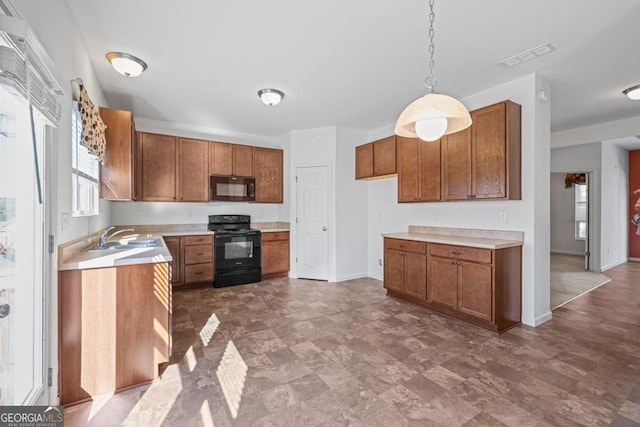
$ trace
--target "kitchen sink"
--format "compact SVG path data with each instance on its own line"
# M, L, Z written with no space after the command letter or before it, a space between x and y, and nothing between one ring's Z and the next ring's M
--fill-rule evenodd
M98 245L93 247L88 250L90 252L97 252L117 250L122 250L138 248L149 248L161 246L161 245L157 239L147 239L123 240L107 242L103 247Z

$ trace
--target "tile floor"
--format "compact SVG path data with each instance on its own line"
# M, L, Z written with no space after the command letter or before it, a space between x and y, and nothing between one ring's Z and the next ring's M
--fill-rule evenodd
M148 385L66 409L66 426L95 425L158 426L458 426L606 426L640 426L640 264L627 264L608 271L612 281L554 311L554 319L537 328L521 326L499 336L465 323L442 316L406 302L386 297L381 282L365 278L337 284L311 281L283 279L222 289L204 289L175 293L173 323L174 353L161 378Z

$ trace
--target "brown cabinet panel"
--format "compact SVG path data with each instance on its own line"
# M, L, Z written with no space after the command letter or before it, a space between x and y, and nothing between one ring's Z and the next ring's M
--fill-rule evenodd
M416 253L407 252L404 253L405 261L405 275L404 292L409 295L422 300L426 300L427 282L427 259L425 255Z
M360 179L369 178L374 176L373 159L374 152L373 151L373 144L369 143L356 147L356 179Z
M426 253L427 243L422 242L399 239L385 238L384 245L385 249L392 249L402 251L408 251L420 253Z
M165 237L164 240L168 249L172 256L173 260L170 264L171 268L171 284L177 284L183 282L182 273L182 262L180 254L180 237Z
M472 151L472 178L474 198L506 198L506 174L507 170L506 157L506 107L504 102L493 106L471 112L473 122L472 131L473 146Z
M208 282L213 281L213 265L210 261L209 263L185 265L185 274L184 283L186 284L204 282Z
M178 200L188 202L205 202L209 201L209 181L208 168L209 142L207 141L193 139L179 138L178 141Z
M282 232L262 232L261 238L262 242L268 241L281 240L289 240L289 236L290 236L289 232L284 231Z
M439 201L441 198L441 140L430 142L422 141L418 140L418 154L419 182L419 201L425 202L428 201Z
M397 137L397 162L398 184L398 202L412 202L419 201L420 197L419 192L420 179L418 155L418 138L413 138ZM440 180L438 175L438 185Z
M471 169L472 156L471 151L472 147L471 140L471 127L459 132L445 136L442 140L442 200L465 200L470 199L472 194Z
M232 144L232 150L233 176L254 177L253 148L254 147L250 146Z
M209 245L213 245L213 235L197 235L193 236L183 236L185 246L194 245L202 245L204 244Z
M289 241L287 237L287 240L271 240L263 241L262 252L262 276L280 273L287 273L290 267L289 260L290 255L289 252ZM271 234L269 233L265 233L262 235Z
M493 321L492 310L492 266L464 262L460 262L458 272L458 310L467 314L489 321Z
M232 146L231 144L216 142L210 142L209 145L210 149L209 156L209 175L215 175L230 176L233 174L232 151Z
M374 175L377 176L382 176L395 174L397 170L396 165L396 138L395 135L373 142L373 152Z
M492 250L459 246L439 244L432 244L429 245L429 254L435 256L446 257L459 260L464 260L485 263L492 263Z
M429 257L428 270L429 277L427 282L428 286L427 301L433 303L438 303L456 309L458 296L457 292L458 272L458 267L455 260L433 257Z
M116 391L150 381L158 375L158 364L168 361L171 349L170 323L171 311L171 294L169 288L169 268L167 263L157 263L82 270L66 270L59 273L58 291L59 299L59 358L60 404L68 404L86 400L98 394Z
M255 192L255 203L283 203L283 150L266 148L254 147L253 154L254 152Z
M403 293L404 291L404 257L401 252L391 249L384 249L384 287L390 290Z
M100 175L101 179L100 188L101 199L124 201L134 199L134 184L135 128L131 112L100 107L100 115L107 127L105 134L106 140L106 149L103 160L100 164Z
M184 265L192 264L207 263L212 263L213 259L213 247L210 245L194 245L188 246L184 245Z
M141 139L140 144L142 175L142 190L141 199L145 201L176 201L176 174L177 144L176 137L163 135L140 132Z

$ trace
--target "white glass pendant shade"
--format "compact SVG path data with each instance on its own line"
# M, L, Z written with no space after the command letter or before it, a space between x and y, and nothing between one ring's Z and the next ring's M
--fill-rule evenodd
M640 100L640 85L636 85L623 91L623 94L627 95L631 100Z
M412 138L419 137L423 140L417 132L418 127L422 129L420 133L426 128L432 128L438 121L432 122L433 119L446 119L446 126L444 131L436 140L443 135L454 133L467 128L471 125L472 121L469 113L462 103L454 98L441 94L430 93L412 102L406 107L397 120L395 127L395 134L400 136ZM417 127L417 122L425 122L418 125ZM442 126L442 120L439 125Z
M116 71L121 74L127 77L138 77L147 67L145 62L134 56L128 54L116 52L109 52L106 56Z
M283 92L276 89L262 89L257 93L263 103L267 105L272 106L276 105L280 103L284 96Z
M446 117L443 117L430 119L420 120L415 123L415 131L418 138L425 141L435 141L441 138L444 134L447 128L448 123Z

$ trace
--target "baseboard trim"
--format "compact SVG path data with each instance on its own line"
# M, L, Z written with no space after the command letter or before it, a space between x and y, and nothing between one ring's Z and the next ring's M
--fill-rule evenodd
M541 325L552 319L552 315L551 311L548 311L548 312L538 317L531 320L532 319L524 319L523 318L522 323L528 326L536 327Z
M640 262L640 258L633 257L629 257L628 261L629 260L631 262Z
M627 262L628 260L626 259L622 259L624 260L619 260L615 262L602 267L600 272L604 272L608 270L623 264Z
M561 250L553 249L550 252L553 254L571 255L580 256L585 256L585 253L583 252L577 252Z
M368 277L367 273L365 272L361 272L363 273L358 273L340 276L336 278L336 282L340 282L350 280Z

